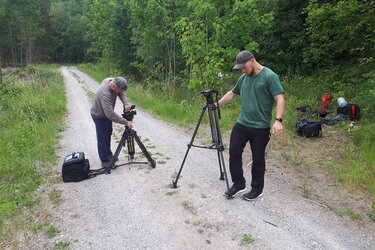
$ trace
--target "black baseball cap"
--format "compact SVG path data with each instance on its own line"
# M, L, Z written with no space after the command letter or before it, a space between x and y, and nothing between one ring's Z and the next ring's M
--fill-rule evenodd
M253 55L253 54L246 50L239 52L236 58L236 64L233 68L233 70L238 69L242 69L248 61L255 57Z

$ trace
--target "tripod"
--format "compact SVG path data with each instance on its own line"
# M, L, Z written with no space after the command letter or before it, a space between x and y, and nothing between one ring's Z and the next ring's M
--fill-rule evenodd
M219 125L220 114L219 105L215 106L212 95L215 93L217 98L218 91L214 90L206 90L201 92L206 98L206 103L203 107L203 109L199 118L192 137L185 155L175 181L172 180L172 188L177 188L177 183L191 147L205 148L210 149L216 149L218 157L220 172L220 180L226 180L227 189L229 189L229 185L227 177L227 174L225 166L223 154L224 148L223 144L220 130ZM194 140L206 110L208 110L208 114L209 120L212 139L213 144L210 146L206 146L194 145ZM232 196L228 196L228 199L234 198Z
M138 136L135 130L125 126L125 130L122 135L121 139L118 145L114 155L110 163L110 166L109 171L111 170L110 169L114 169L120 166L131 164L146 164L150 163L152 168L156 168L156 164L155 160L153 160ZM115 165L115 163L117 160L122 148L127 144L129 157L129 162L123 164ZM137 162L133 161L134 159L135 150L135 146L134 139L138 145L146 158L149 162Z

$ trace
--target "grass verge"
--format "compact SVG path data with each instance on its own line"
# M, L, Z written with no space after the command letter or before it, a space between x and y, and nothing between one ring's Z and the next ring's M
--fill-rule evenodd
M25 229L29 224L24 222L31 218L24 218L25 211L29 210L38 203L33 194L36 188L50 178L51 170L50 165L56 162L55 152L58 132L62 129L61 123L65 108L65 95L62 77L58 72L56 65L31 65L17 71L17 74L5 77L4 82L0 87L0 205L0 233L1 243L0 248L7 248L8 244L17 245L15 234Z

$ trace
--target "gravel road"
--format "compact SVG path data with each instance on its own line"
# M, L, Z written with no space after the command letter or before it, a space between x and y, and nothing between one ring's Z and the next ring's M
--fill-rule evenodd
M68 242L71 249L265 249L375 249L375 230L359 226L354 222L339 216L329 209L302 197L301 193L290 181L279 173L283 167L269 155L267 161L266 183L263 197L254 202L247 202L238 197L228 201L223 195L226 189L225 181L219 180L219 169L216 151L196 148L191 148L176 189L170 188L171 180L179 169L188 144L192 135L192 131L185 131L151 116L137 107L137 114L134 119L135 129L149 151L157 162L156 169L146 165L132 164L116 168L109 175L102 175L77 183L56 183L55 188L62 191L63 203L54 209L53 216L60 234L53 238L54 242ZM91 99L99 84L75 67L62 67L61 71L66 86L68 115L65 120L66 127L61 137L61 145L58 153L62 163L64 156L75 151L84 151L90 161L91 169L100 168L100 163L97 155L95 129L90 113ZM114 150L124 128L115 124L113 146ZM119 162L127 162L127 152L121 152ZM245 175L250 181L250 167L245 167ZM122 113L121 106L116 106L116 113ZM246 242L247 236L252 236L252 243ZM227 148L224 153L228 165Z

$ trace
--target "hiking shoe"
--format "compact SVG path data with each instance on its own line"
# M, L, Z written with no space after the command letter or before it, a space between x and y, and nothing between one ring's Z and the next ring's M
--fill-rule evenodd
M226 191L224 195L227 196L229 196L236 197L234 196L238 194L246 191L246 187L242 188L239 188L234 185Z
M251 189L251 191L247 193L242 196L244 200L250 201L254 201L255 200L263 195L263 192L262 191L258 191L254 189Z

